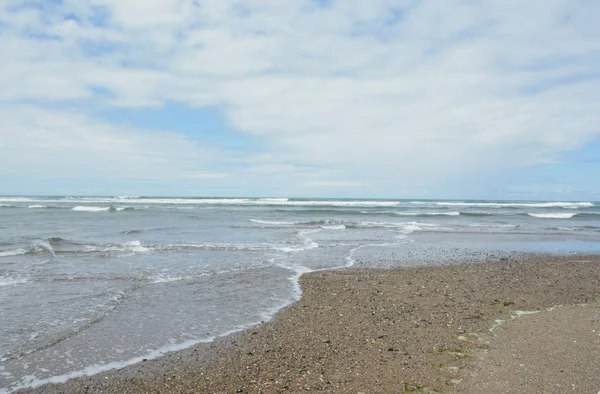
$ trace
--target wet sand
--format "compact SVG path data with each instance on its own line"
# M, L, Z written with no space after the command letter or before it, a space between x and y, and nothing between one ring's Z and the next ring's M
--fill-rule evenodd
M202 345L116 371L72 380L65 384L47 385L26 392L48 393L274 393L320 391L339 393L465 392L578 393L597 393L600 389L600 362L598 306L600 295L600 257L590 256L549 257L534 256L526 259L509 259L481 264L387 270L346 270L310 273L301 277L302 299L281 312L270 322L207 345ZM542 311L515 318L520 311Z

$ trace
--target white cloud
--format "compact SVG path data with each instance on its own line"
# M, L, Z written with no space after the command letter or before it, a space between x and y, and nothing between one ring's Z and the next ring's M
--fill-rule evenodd
M127 163L131 177L143 176L143 167L162 167L152 175L168 177L199 160L202 168L190 171L186 178L221 179L218 155L208 154L195 143L170 133L150 133L152 142L144 142L147 131L122 129L89 116L66 114L64 106L78 99L93 100L95 106L156 107L170 100L197 107L217 106L240 131L264 139L267 158L239 174L253 173L256 177L280 174L304 181L307 186L317 188L327 184L341 188L380 183L392 178L400 191L413 182L426 183L470 173L518 168L555 161L565 152L576 149L600 136L598 72L600 65L600 7L597 3L560 0L507 1L375 1L338 0L325 7L309 1L230 0L226 1L156 0L123 0L63 1L62 5L43 5L43 11L13 0L0 11L0 21L7 25L0 37L0 51L12 54L0 64L0 101L5 101L4 112L11 112L15 102L29 101L28 111L42 111L33 105L60 104L57 111L46 109L33 128L27 114L10 121L10 143L31 154L33 164L43 145L29 139L47 140L31 133L61 118L88 131L76 150L85 152L110 140L120 147L111 153L114 163ZM73 128L56 126L50 134L63 153L73 140ZM98 154L69 155L71 163L86 161ZM92 88L106 88L112 95L98 96ZM183 145L187 160L177 153ZM171 164L159 166L156 160Z
M28 106L10 106L0 109L0 131L2 154L0 158L0 174L20 174L37 179L60 178L78 178L84 180L144 180L148 181L221 178L228 174L206 170L224 154L215 148L206 147L174 133L124 128L101 123L97 120L77 112L43 110Z

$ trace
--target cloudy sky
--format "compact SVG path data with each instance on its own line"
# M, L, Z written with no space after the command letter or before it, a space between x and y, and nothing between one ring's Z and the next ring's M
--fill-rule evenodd
M0 194L98 194L230 196L306 196L430 198L600 199L600 24L600 1L576 0L320 0L2 0L0 12Z

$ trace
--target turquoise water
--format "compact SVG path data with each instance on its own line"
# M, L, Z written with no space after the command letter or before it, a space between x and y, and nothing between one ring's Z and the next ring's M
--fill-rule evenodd
M274 199L103 197L0 197L0 386L6 391L120 367L240 330L270 318L277 310L300 297L296 280L302 272L343 267L394 267L493 259L511 251L567 253L598 253L600 246L600 202L580 202Z

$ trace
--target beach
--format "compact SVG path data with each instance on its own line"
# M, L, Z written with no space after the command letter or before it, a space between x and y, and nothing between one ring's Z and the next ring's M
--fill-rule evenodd
M467 393L490 392L597 393L600 387L600 313L598 302L600 295L600 257L587 255L554 256L532 255L499 259L476 264L379 270L360 270L354 269L313 272L299 277L303 292L300 300L279 312L271 321L223 338L118 370L70 380L65 384L46 385L22 393L285 393L323 391L346 393L459 392Z

